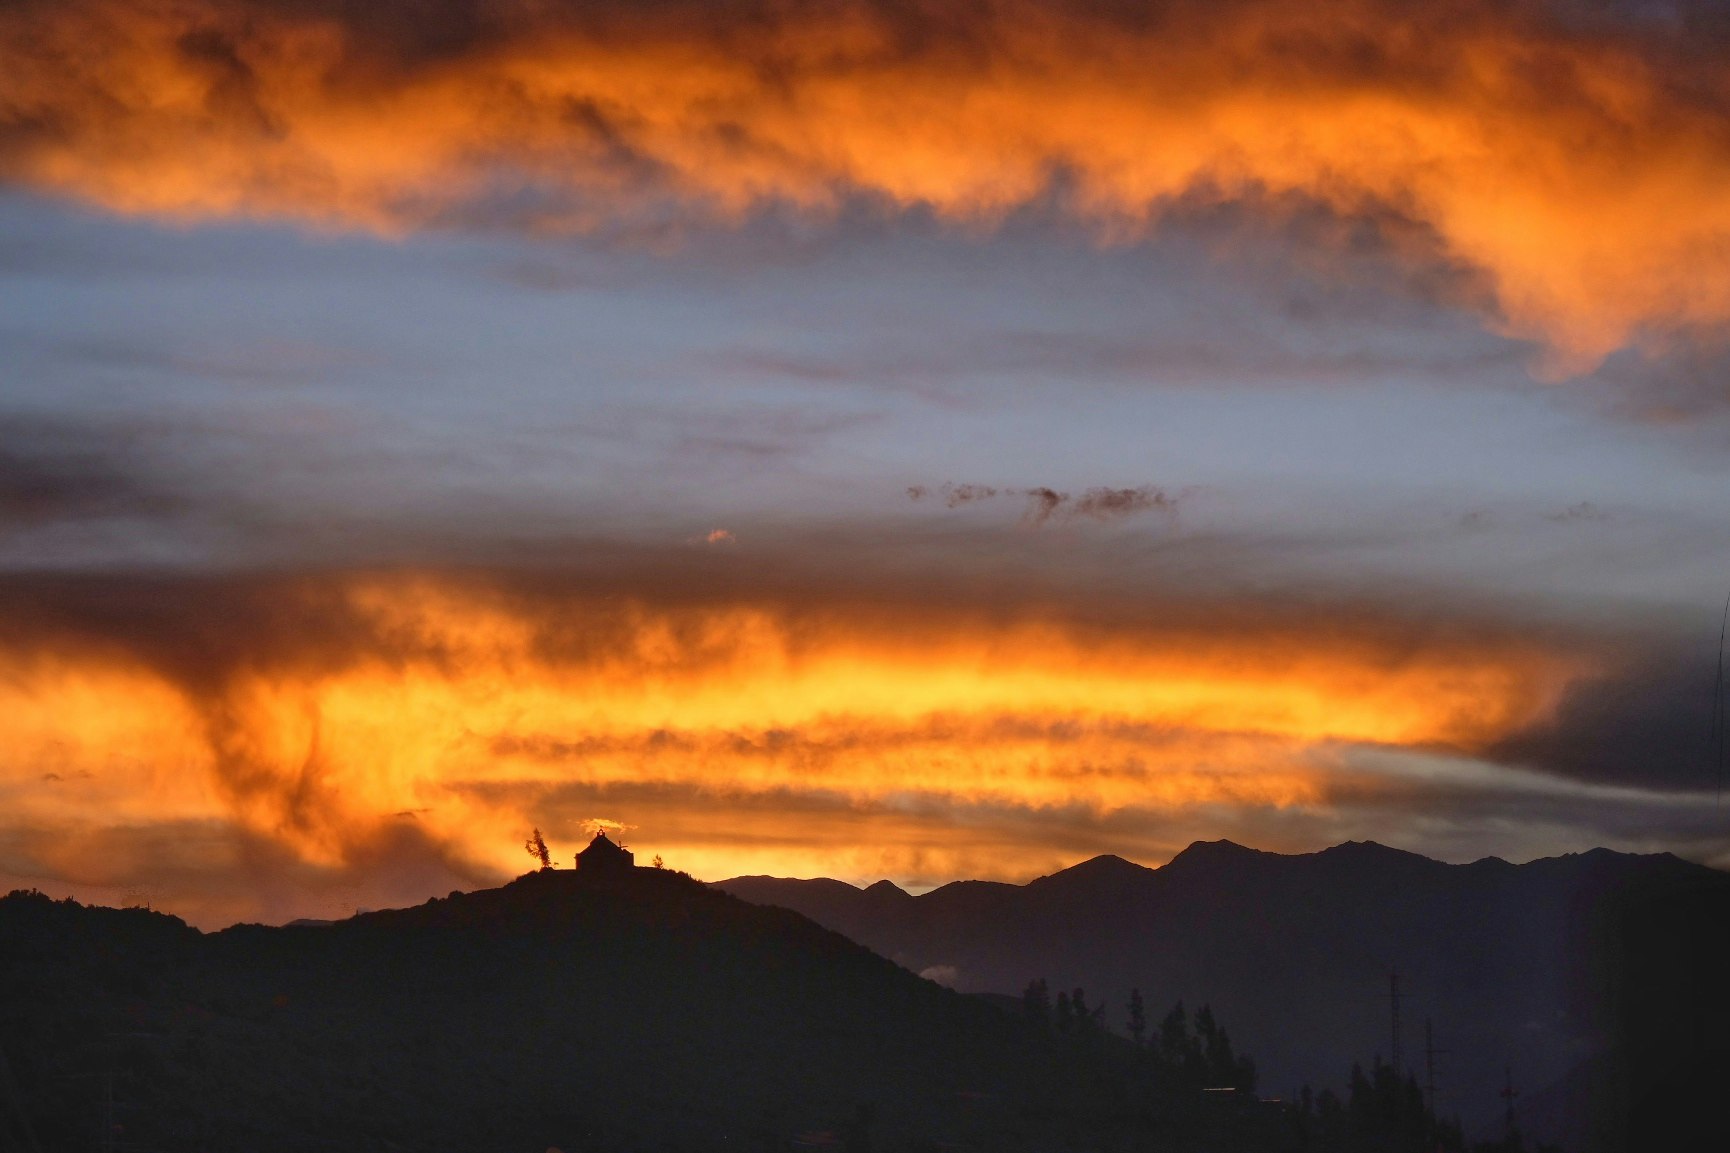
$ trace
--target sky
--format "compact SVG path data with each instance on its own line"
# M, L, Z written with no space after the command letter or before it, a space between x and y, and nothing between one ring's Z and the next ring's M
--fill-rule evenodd
M1605 846L1730 866L1715 699L1730 548L1730 18L1714 3L1328 0L478 0L17 0L0 7L0 885L166 909L205 927L406 903L515 876L538 827L564 865L597 826L705 880L757 872L928 887L966 876L1023 881L1107 851L1155 866L1194 840L1224 838L1287 853L1368 838L1451 861L1532 858Z

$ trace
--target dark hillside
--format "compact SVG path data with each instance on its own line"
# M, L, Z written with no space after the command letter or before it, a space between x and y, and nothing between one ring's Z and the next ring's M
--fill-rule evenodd
M1592 1123L1581 1103L1600 1094L1572 1092L1568 1106L1541 1092L1596 1056L1630 1046L1623 1025L1654 1014L1627 1010L1651 985L1678 988L1677 980L1632 976L1661 970L1640 942L1680 933L1640 925L1677 922L1668 893L1730 893L1730 876L1665 855L1634 856L1601 850L1515 865L1494 858L1456 866L1369 842L1347 843L1313 854L1281 855L1218 841L1196 843L1158 870L1103 856L1024 885L962 883L893 901L837 882L744 878L719 883L728 892L798 910L915 969L946 965L963 991L1017 993L1033 975L1049 978L1053 988L1079 986L1112 1003L1111 1023L1121 1029L1127 992L1138 987L1153 1005L1210 1003L1258 1062L1264 1091L1289 1094L1303 1082L1337 1087L1351 1064L1391 1052L1388 972L1401 972L1407 1069L1421 1061L1424 1019L1432 1019L1447 1056L1438 1074L1438 1103L1482 1134L1499 1132L1504 1079L1510 1068L1528 1100L1533 1132L1578 1143ZM1680 937L1728 965L1730 952L1696 933Z
M608 877L553 870L528 875L503 887L320 926L239 926L207 937L160 913L83 907L23 893L0 900L0 1046L12 1066L14 1090L0 1100L10 1148L99 1149L104 1125L128 1148L164 1150L567 1150L786 1150L796 1138L853 1149L1035 1149L1074 1139L1126 1148L1171 1148L1195 1127L1226 1126L1252 1147L1259 1123L1194 1116L1195 1105L1115 1038L1056 1038L1001 1007L943 989L790 911L748 904L671 872L643 868Z

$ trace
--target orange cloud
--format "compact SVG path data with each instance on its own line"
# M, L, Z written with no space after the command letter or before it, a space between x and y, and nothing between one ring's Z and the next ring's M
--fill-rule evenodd
M990 806L1018 812L1185 813L1207 806L1281 809L1325 804L1332 750L1344 743L1477 749L1550 717L1565 686L1589 669L1580 658L1514 639L1411 636L1377 621L1256 622L1238 627L1087 625L1047 613L947 613L836 603L814 608L731 596L698 603L579 593L525 597L476 580L397 574L285 585L252 605L281 632L246 646L254 621L226 618L223 657L205 661L65 630L31 637L12 620L0 626L0 794L21 826L66 829L71 843L94 827L222 821L311 868L342 869L404 820L473 872L521 871L521 838L532 824L564 837L535 807L560 789L651 789L700 814L707 798L764 798L783 835L748 846L710 837L681 842L610 801L604 812L633 823L674 863L732 873L770 857L785 871L817 871L860 846L829 843L784 802L801 796L869 808ZM116 883L111 867L56 854L55 867L95 883Z
M477 220L567 231L675 219L732 222L771 205L822 215L855 195L981 224L1053 194L1104 238L1140 233L1177 200L1272 202L1294 195L1354 214L1416 222L1433 237L1436 255L1482 273L1506 331L1546 342L1558 373L1583 368L1646 331L1722 325L1730 315L1730 71L1686 34L1549 18L1540 5L1269 0L1141 6L996 0L963 8L860 0L747 7L699 4L270 5L255 0L22 0L0 12L0 171L13 182L131 212L178 218L271 217L389 232Z

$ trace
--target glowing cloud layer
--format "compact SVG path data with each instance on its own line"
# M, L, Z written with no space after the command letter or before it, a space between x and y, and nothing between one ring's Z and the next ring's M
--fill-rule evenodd
M179 634L124 641L79 627L38 631L12 618L0 660L0 793L13 823L48 833L38 864L71 879L113 884L118 864L85 850L101 827L222 821L310 867L343 868L405 820L477 875L523 868L518 847L530 824L548 825L543 802L561 789L631 789L680 798L686 827L708 798L772 798L780 832L756 831L757 852L729 857L721 841L627 813L582 813L629 820L675 863L724 871L774 845L782 869L817 872L839 845L800 825L798 797L880 809L986 805L1007 811L1184 812L1203 806L1291 807L1326 803L1335 747L1361 744L1474 749L1546 719L1584 662L1523 641L1411 636L1383 622L1257 622L1252 629L1132 624L1107 629L1034 613L1010 616L832 604L817 610L768 601L664 602L585 593L522 597L474 580L390 575L282 583L250 600L246 615L217 609L221 653Z
M735 221L770 206L822 216L855 196L977 224L1051 197L1106 238L1137 235L1177 199L1275 204L1294 195L1348 215L1418 224L1388 233L1416 257L1452 261L1482 273L1500 325L1549 345L1558 371L1585 367L1644 331L1722 325L1730 311L1730 70L1690 29L1653 22L1587 25L1536 6L1475 2L1415 5L1367 0L1119 5L1100 0L903 5L869 0L751 5L697 3L268 4L254 0L24 0L0 13L0 171L13 182L127 211L179 217L272 217L388 231L477 222L563 230Z

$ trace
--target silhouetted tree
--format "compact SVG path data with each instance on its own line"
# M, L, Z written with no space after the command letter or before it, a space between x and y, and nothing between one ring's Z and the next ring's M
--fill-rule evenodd
M1059 991L1055 1004L1055 1022L1057 1033L1066 1035L1072 1031L1073 1025L1073 1014L1070 998L1067 993Z
M1127 1015L1127 1029L1132 1040L1138 1047L1144 1045L1147 1026L1144 1003L1138 988L1132 988L1129 995Z
M1159 1042L1161 1055L1170 1063L1176 1065L1181 1064L1189 1047L1190 1037L1188 1018L1183 1002L1179 1000L1174 1007L1162 1020L1160 1025Z
M1315 1099L1316 1113L1312 1128L1315 1148L1373 1151L1377 1153L1460 1153L1464 1146L1458 1123L1439 1123L1425 1103L1414 1076L1401 1077L1378 1057L1369 1073L1354 1062L1343 1106L1326 1091Z
M1233 1080L1235 1087L1248 1092L1254 1092L1257 1087L1257 1070L1253 1058L1246 1054L1238 1056L1235 1063L1235 1070Z
M1204 1005L1196 1017L1196 1029L1205 1080L1212 1086L1229 1087L1250 1091L1254 1089L1255 1075L1253 1062L1246 1057L1240 1059L1235 1053L1227 1031L1218 1024L1208 1005Z
M1042 976L1030 982L1024 991L1023 998L1023 1010L1027 1018L1043 1027L1048 1027L1050 1023L1051 1005L1047 982Z
M1204 1054L1213 1049L1217 1044L1218 1027L1209 1004L1204 1004L1194 1016L1194 1029L1197 1040L1201 1043Z
M1337 1148L1343 1145L1347 1131L1346 1109L1339 1096L1331 1089L1323 1089L1315 1098L1315 1118L1313 1131L1316 1135L1316 1147L1324 1149Z
M533 831L532 837L525 841L524 846L525 851L537 858L542 869L552 869L552 862L550 852L541 833L537 826Z
M1360 1134L1374 1129L1375 1111L1373 1086L1366 1076L1360 1063L1354 1061L1348 1084L1347 1099L1347 1111L1352 1129Z

